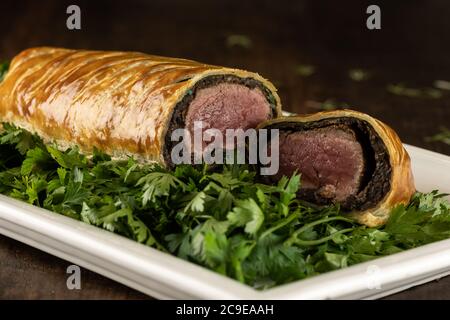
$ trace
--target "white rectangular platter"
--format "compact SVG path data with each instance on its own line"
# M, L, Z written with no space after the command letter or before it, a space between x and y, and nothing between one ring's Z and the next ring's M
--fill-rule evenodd
M247 286L201 267L103 230L4 196L0 196L0 233L98 273L156 298L189 299L358 299L378 298L450 274L450 239L339 270L264 291L257 291ZM426 192L436 189L450 194L450 157L415 147L405 145L412 159L413 170L418 190Z

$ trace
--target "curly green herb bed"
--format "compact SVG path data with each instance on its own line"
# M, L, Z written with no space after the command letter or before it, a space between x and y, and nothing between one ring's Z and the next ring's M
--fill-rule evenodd
M4 130L0 135L0 193L4 194L111 231L205 267L259 289L264 289L405 250L450 237L450 204L436 192L415 195L408 206L397 206L387 224L380 228L370 228L358 225L341 214L339 207L319 208L297 200L296 193L301 183L298 175L281 179L276 187L257 183L254 173L244 166L225 166L217 168L180 166L171 172L154 165L139 165L131 158L127 161L115 161L95 150L93 157L89 159L73 148L62 152L29 133L8 124L3 124Z

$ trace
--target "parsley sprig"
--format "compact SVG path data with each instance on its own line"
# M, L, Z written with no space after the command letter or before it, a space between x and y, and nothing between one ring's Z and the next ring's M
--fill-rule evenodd
M3 62L0 62L0 81L2 81L7 72L9 68L9 62L7 61Z
M113 232L210 269L259 289L263 289L326 272L405 250L450 237L450 204L436 191L426 194L416 193L408 206L400 205L393 209L391 217L385 227L371 228L359 225L348 219L338 206L318 207L297 199L296 195L301 183L299 174L283 178L275 185L261 184L251 169L242 165L214 167L182 165L171 172L157 165L140 164L131 158L125 161L114 160L97 150L88 158L75 148L62 151L26 131L4 123L4 130L0 135L0 193L4 194Z

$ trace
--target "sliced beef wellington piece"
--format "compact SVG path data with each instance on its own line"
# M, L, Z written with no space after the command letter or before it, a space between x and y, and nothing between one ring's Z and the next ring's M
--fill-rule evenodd
M415 190L409 157L396 133L384 123L365 114L350 110L338 110L310 115L279 118L262 123L258 128L279 129L279 170L277 174L263 178L273 183L284 175L289 176L296 171L300 173L302 184L298 195L301 199L322 205L337 203L359 222L371 226L377 226L385 223L392 208L399 203L408 203Z
M273 85L258 74L242 70L209 65L189 60L157 56L134 52L128 52L75 50L46 47L26 49L14 58L5 77L0 84L0 122L9 122L39 135L47 142L54 142L62 149L76 145L84 153L91 153L94 147L120 159L132 156L141 162L157 162L171 167L171 153L173 144L170 138L173 130L180 128L193 130L194 121L203 121L205 129L216 128L221 130L254 128L262 121L279 116L281 112L280 100Z

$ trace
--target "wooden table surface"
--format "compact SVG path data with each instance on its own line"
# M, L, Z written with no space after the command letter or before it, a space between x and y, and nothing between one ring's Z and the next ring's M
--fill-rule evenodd
M323 106L322 102L327 101L327 105L348 106L380 118L396 130L404 142L450 155L450 146L440 142L426 142L425 137L435 134L441 125L450 128L450 91L429 91L436 80L450 81L450 4L444 0L376 1L381 7L381 30L367 30L366 25L366 8L372 2L360 1L253 1L150 1L16 1L2 1L0 25L0 60L9 59L26 47L47 45L77 48L141 51L154 54L189 58L209 63L242 68L258 72L275 83L278 88L285 109L297 113L316 112ZM69 263L0 235L0 299L144 299L148 297L87 270L82 269L82 289L70 291L66 286L66 269ZM450 276L391 296L388 299L450 299ZM78 4L81 9L82 30L69 31L66 27L66 7L71 4ZM409 91L414 97L393 94L389 88L399 83L418 90ZM360 69L369 77L358 82L354 69ZM314 73L307 75L313 66Z

